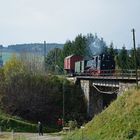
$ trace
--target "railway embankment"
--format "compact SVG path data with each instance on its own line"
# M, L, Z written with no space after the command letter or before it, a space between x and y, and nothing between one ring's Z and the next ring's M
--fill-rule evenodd
M5 133L5 131L12 132L12 131L17 132L36 132L37 126L34 124L28 122L24 120L19 117L10 116L10 115L3 113L4 112L0 110L0 133L4 131Z
M80 129L73 131L75 132L71 132L63 139L65 140L69 139L74 140L79 140L83 139L90 140L129 140L127 139L135 140L139 140L140 138L140 89L136 90L137 89L132 89L126 92L115 101L111 103L112 104L101 113L92 119L90 122Z

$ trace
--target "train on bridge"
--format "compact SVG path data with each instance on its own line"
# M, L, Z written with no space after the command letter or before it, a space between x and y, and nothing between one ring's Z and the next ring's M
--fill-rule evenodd
M107 54L101 54L99 55L94 56L90 59L84 59L83 57L75 55L71 55L65 58L64 61L64 68L68 74L72 76L83 75L88 76L92 76L97 75L95 76L106 75L113 75L113 74L115 71L115 61L113 57L111 55Z

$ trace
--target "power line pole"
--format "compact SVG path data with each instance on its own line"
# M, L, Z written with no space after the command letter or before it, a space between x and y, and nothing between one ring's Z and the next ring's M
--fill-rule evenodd
M135 36L135 29L132 29L133 34L133 38L134 52L134 58L135 64L136 78L136 83L138 89L138 80L137 67L137 58L136 49Z
M56 47L55 49L55 76L56 74Z
M0 46L1 47L0 50L0 68L3 67L3 63L2 54L2 47Z
M63 79L63 128L65 125L65 81Z
M44 41L44 69L46 73L46 41Z

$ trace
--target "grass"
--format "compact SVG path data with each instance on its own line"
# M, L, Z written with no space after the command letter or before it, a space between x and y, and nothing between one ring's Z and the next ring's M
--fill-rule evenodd
M32 124L23 120L18 120L21 118L16 119L16 117L13 117L4 113L0 110L0 126L3 132L4 131L9 131L9 132L13 130L13 131L18 132L36 132L37 128L38 127L34 124Z
M9 135L0 135L0 140L12 140L11 136Z
M127 91L123 96L117 97L119 98L115 101L107 108L100 114L93 119L92 121L85 125L85 127L86 128L75 131L72 133L67 135L64 139L65 140L79 140L87 138L85 139L88 140L130 140L128 139L135 140L140 140L140 90L129 90L131 91Z
M15 132L29 132L36 133L37 131L37 124L33 124L24 120L23 119L18 117L12 116L9 115L4 113L0 110L0 130L1 128L3 132L4 131L11 132L13 130ZM43 129L44 129L44 133L48 133L58 132L58 129L54 127L56 126L44 126ZM55 133L57 134L59 133Z

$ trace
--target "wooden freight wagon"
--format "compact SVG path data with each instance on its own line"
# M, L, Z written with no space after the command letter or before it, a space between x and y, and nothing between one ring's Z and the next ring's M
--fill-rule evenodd
M75 70L75 62L83 60L83 57L82 56L74 55L69 55L71 56L67 56L64 60L64 68L67 72L69 74L74 74Z

